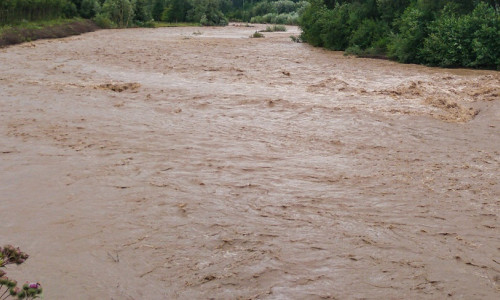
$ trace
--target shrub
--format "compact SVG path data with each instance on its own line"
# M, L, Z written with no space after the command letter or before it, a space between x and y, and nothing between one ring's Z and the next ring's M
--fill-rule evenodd
M484 3L480 3L470 14L462 15L457 15L451 10L445 7L444 12L441 16L429 25L429 36L425 39L423 48L421 52L424 62L433 65L448 67L464 66L469 67L481 67L496 68L499 66L500 54L500 19L496 14L493 8Z
M116 24L110 20L108 16L102 13L95 16L93 20L96 24L98 26L101 28L106 29L115 28L116 26Z
M272 26L267 26L265 30L262 31L264 32L286 32L287 30L286 26L282 25L274 25Z
M250 38L264 38L264 35L261 33L257 31L255 31L254 34L251 35Z
M322 1L318 0L312 0L309 6L304 12L299 21L302 31L301 35L301 39L309 43L314 46L323 46L323 40L321 36L322 34L324 22L320 21L324 18L324 16L328 11Z
M302 43L303 42L300 37L301 36L297 36L291 35L290 38L293 42L300 43Z
M388 56L401 62L408 63L419 61L419 52L422 46L424 39L427 36L426 21L424 12L416 8L410 6L410 7L406 9L400 19L396 21L396 25L399 29L400 32L390 37L391 40L388 45Z
M323 13L318 21L321 29L320 34L321 42L324 47L334 50L344 50L348 47L350 38L352 33L352 29L349 25L349 20L351 17L349 5L345 4L337 6L332 10L328 10Z
M496 14L494 10L490 7L487 7L483 4L479 4L473 12L472 15L472 21L477 23L477 28L473 35L472 46L474 54L474 61L471 62L471 67L492 68L500 69L500 15Z
M376 44L380 44L380 41L383 41L389 29L388 25L384 22L380 21L376 21L371 19L365 19L361 24L353 33L350 39L350 45L354 46L355 45L362 49L366 49ZM381 46L384 47L384 45Z
M96 15L100 13L101 9L101 6L98 0L82 0L81 5L80 12L80 16L84 18L90 19L95 17Z

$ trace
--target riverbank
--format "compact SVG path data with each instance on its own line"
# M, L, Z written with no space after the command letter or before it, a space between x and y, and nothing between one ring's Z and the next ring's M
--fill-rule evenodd
M5 26L0 28L0 48L8 46L42 39L59 38L82 34L83 33L90 32L100 29L93 21L85 19L60 19L62 20L57 20L38 22L31 22L14 26Z

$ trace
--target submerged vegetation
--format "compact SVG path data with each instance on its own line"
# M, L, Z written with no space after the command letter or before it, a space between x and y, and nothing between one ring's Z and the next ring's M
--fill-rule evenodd
M415 63L446 67L462 67L500 69L500 0L485 1L475 0L354 0L310 0L311 4L305 11L299 22L303 32L301 38L310 44L334 50L344 50L348 53L363 56L387 57L405 63Z
M262 38L266 37L260 32L258 31L255 31L251 36L250 34L250 38Z
M262 30L262 32L285 32L287 31L286 26L282 25L274 25L272 26L267 26L265 30Z

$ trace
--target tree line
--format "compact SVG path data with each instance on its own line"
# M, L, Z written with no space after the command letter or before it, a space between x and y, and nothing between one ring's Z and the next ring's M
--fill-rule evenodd
M362 56L379 56L388 57L404 63L414 63L445 67L464 67L500 69L500 0L485 1L477 0L329 0L310 0L311 4L304 12L300 20L303 40L315 46L319 46L334 50L344 50L350 53Z
M67 0L0 0L0 25L10 24L14 24L24 20L30 21L47 20L55 19L64 16L64 10L67 8L68 4Z
M153 21L176 22L191 22L211 26L223 26L227 24L229 19L237 21L282 24L297 24L300 14L310 4L304 0L0 0L0 25L17 24L26 21L36 21L78 17L93 19L102 27L151 26Z
M232 4L231 0L0 0L0 25L13 25L28 21L41 21L54 19L79 17L93 19L104 27L148 26L154 21L185 22L194 22L206 25L224 25L228 23L223 11L228 11Z

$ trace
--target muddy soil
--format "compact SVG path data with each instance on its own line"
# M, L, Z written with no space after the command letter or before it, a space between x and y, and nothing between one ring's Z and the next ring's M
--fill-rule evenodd
M299 33L294 26L285 33L265 33L265 39L248 38L265 25L252 28L232 25L225 28L180 28L105 30L58 40L47 40L0 49L0 243L18 245L32 257L20 267L9 267L8 273L22 282L28 279L43 283L46 299L263 299L498 299L500 295L500 73L493 71L447 70L376 60L354 58L290 41L289 35Z

